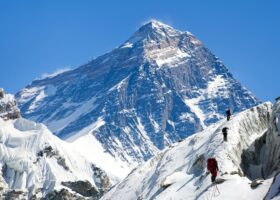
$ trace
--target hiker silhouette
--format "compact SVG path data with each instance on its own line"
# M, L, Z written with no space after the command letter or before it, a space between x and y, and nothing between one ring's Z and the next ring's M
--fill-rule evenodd
M227 141L227 136L229 127L228 129L228 127L224 127L222 130L222 132L224 137L223 138L226 143Z
M231 116L231 112L229 108L226 110L227 120L228 121L229 121Z
M209 158L207 161L207 166L208 172L209 170L212 176L211 177L211 181L214 182L215 182L217 175L218 169L219 171L217 160L214 158Z

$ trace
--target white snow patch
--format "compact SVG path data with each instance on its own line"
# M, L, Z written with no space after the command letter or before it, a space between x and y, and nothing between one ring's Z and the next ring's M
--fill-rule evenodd
M119 113L124 114L130 114L134 112L136 110L134 109L122 109L124 110L120 110Z
M226 88L228 83L221 75L217 75L212 81L210 81L206 89L201 89L198 91L199 95L195 98L189 99L187 96L184 100L185 104L190 107L191 111L200 119L202 126L204 129L206 127L204 123L205 119L211 118L214 114L217 115L217 113L213 112L215 111L206 113L199 107L200 102L206 99L210 99L215 98L218 96L220 96L224 98L228 98L229 96L228 91ZM222 119L223 116L219 115L215 117L219 118L217 119ZM211 105L214 107L217 105Z
M123 130L126 134L130 134L131 132L131 131L130 127L127 126L123 128Z
M131 75L128 76L122 80L117 84L116 85L109 89L109 93L110 92L114 90L117 90L119 93L120 89L121 89L126 85L128 80L130 76Z
M30 121L26 119L22 118L19 118L15 120L14 124L14 128L20 131L27 131L38 130L42 129L43 124L42 126L42 124L35 123L37 122Z
M35 97L35 100L31 103L30 107L29 105L28 113L33 111L37 107L39 102L43 100L47 95L45 94L44 90L40 90L39 94Z
M177 63L185 62L187 58L192 57L187 53L182 51L178 48L171 47L167 47L163 49L159 49L149 50L145 52L145 53L147 57L148 58L155 61L157 64L159 68L163 66L166 66L170 68L175 67L179 64Z
M19 99L19 103L22 103L23 104L27 102L39 94L40 94L40 91L44 90L44 88L42 85L41 87L37 87L25 88L20 92L21 98Z
M73 138L69 138L69 140L68 140L73 148L74 149L82 155L83 155L89 160L93 162L102 169L106 171L106 173L115 177L118 177L118 181L124 178L131 171L133 166L129 166L124 162L118 158L114 158L111 154L105 152L105 151L101 143L97 140L93 134L87 134L78 138L73 141Z
M175 122L170 120L167 120L167 121L173 128L175 131Z
M179 171L180 172L175 172L165 178L165 179L161 184L161 186L166 187L167 187L175 183L180 182L183 180L185 180L187 176L187 174L183 172Z
M137 128L140 132L140 133L145 140L149 141L149 138L147 132L146 133L145 128L141 122L140 118L138 116L137 119Z
M28 109L27 113L29 113L31 112L38 107L38 106L46 97L51 96L56 94L57 89L58 88L52 85L48 85L46 86L36 87L26 88L24 89L20 92L21 96L19 103L23 104L35 97Z
M156 134L157 133L160 131L160 127L158 123L153 119L151 115L150 114L149 118L154 128Z
M182 115L178 118L182 121L188 121L193 122L194 120L190 113L182 113Z
M94 134L94 131L98 130L98 129L104 125L105 125L105 121L104 121L103 117L99 117L96 122L94 122L90 125L84 128L80 131L69 138L68 137L67 141L72 142L75 140L76 140L81 137L88 134Z
M197 39L193 37L191 37L191 41L190 39L191 43L192 43L197 46L203 45L202 44L202 42ZM190 33L189 35L191 35Z
M61 130L67 126L69 124L77 119L81 116L86 114L94 109L95 109L95 104L96 98L94 97L82 104L80 104L78 109L74 109L76 110L68 116L59 120L54 121L54 120L48 123L48 128L52 131L57 132ZM61 106L65 108L73 106L77 106L77 104L68 103L67 105L65 102L65 104Z
M206 116L203 111L199 106L199 102L203 99L202 98L200 95L199 97L191 99L185 98L184 101L186 105L190 107L191 111L200 119L202 127L204 128L206 127L204 123L204 121L206 118Z
M149 147L150 150L151 148L152 152L158 152L157 146L156 148L154 145L154 143L153 145L149 137L147 132L146 132L145 128L141 122L141 120L138 116L137 118L137 122L136 125L139 132L142 137L143 141L146 142ZM140 151L139 147L134 147L136 151L137 148L139 152L140 152Z
M229 91L224 89L227 85L227 80L222 77L222 75L218 75L213 81L209 82L208 87L205 92L207 92L208 96L208 98L212 98L217 96L218 95L223 97L226 98L230 95L227 92ZM224 91L223 93L220 91Z

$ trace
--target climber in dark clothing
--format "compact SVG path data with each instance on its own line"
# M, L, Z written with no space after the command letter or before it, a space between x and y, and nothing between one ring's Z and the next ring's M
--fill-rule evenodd
M214 182L215 182L217 175L218 169L219 171L218 164L215 158L209 158L207 161L207 166L208 172L209 170L212 176L211 177L211 181Z
M226 112L227 117L227 121L229 121L231 116L231 112L230 109L227 109Z
M228 132L227 132L229 128L228 127L224 127L222 130L222 131L224 138L225 143L227 140L227 136Z

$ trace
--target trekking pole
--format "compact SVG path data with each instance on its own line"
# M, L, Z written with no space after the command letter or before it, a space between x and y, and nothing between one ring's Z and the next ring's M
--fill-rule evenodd
M214 196L217 197L215 196L219 196L220 192L216 183L215 188L215 192ZM218 193L216 195L216 190Z
M215 185L216 187L216 183L213 187L211 198L211 200L215 197L216 197L215 192L216 194L216 189Z
M216 188L220 195L220 192L217 185L216 184Z
M212 200L214 191L215 188L213 186L209 192L210 196L210 198L208 194L207 195L207 200Z

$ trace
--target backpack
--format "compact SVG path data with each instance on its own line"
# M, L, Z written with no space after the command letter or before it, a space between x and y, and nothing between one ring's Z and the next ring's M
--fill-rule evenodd
M229 117L231 115L231 111L230 110L226 110L226 113Z
M217 162L215 158L209 158L207 161L207 169L210 171L216 171L218 167Z
M227 133L228 128L226 127L225 126L222 130L223 133Z

